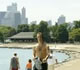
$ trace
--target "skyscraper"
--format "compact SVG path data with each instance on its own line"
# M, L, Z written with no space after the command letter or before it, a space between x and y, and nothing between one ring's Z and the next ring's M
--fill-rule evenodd
M21 16L20 12L16 12L18 13L15 13L14 19L15 23L14 25L16 29L17 27L17 26L21 24Z
M10 12L16 13L17 11L17 3L12 3L12 5L7 7L7 11Z
M11 5L7 7L7 11L5 12L0 12L0 24L5 26L9 26L11 27L18 28L16 27L20 24L28 24L28 18L26 18L26 10L23 6L22 11L22 12L21 14L18 10L17 12L17 4L16 3L12 3Z
M2 21L2 20L5 16L6 12L0 12L0 25Z
M17 28L18 25L21 24L21 17L20 12L17 11L17 4L15 3L11 3L13 4L7 7L7 11L4 17L1 21L1 24L5 26L10 26L16 28Z
M47 20L48 26L48 27L52 26L52 21L50 19L48 22Z
M26 10L23 6L22 11L22 18L26 18Z
M64 15L61 15L58 19L58 23L57 21L58 25L62 24L66 22L66 19Z
M21 24L28 24L28 18L26 18L26 10L23 6L22 10L21 19Z

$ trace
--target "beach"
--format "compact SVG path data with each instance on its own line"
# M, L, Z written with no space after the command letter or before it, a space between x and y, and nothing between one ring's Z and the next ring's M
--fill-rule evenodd
M64 62L57 64L55 64L54 68L55 66L55 70L80 70L80 65L79 67L80 63L80 44L48 44L51 49L57 50L61 51L65 53L69 53L70 55L70 59L69 60L65 60ZM37 45L35 44L37 43L9 43L7 44L0 44L0 48L19 48L23 49L32 48ZM50 70L50 68L48 69Z

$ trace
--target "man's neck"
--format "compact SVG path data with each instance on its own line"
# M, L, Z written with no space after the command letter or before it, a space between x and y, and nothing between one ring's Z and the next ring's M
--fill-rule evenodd
M38 43L41 47L43 44L43 43L39 41Z
M43 43L39 41L38 43L41 44Z

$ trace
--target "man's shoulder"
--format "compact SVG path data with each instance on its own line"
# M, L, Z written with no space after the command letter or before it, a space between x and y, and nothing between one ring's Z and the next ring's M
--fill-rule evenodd
M17 57L13 57L10 59L20 59Z
M35 44L33 47L33 49L36 49L38 45L39 44Z
M10 58L13 59L15 59L15 57Z
M36 48L38 45L38 43L34 45L33 48Z
M46 48L49 48L49 45L46 44Z

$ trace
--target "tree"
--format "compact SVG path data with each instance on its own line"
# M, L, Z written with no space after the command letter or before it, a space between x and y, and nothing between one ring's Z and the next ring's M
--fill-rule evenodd
M36 30L37 26L36 24L31 24L29 27L30 31L33 32Z
M52 31L51 29L52 33L52 36L54 41L58 41L56 40L57 38L57 33L58 25L54 25L53 27L52 25Z
M72 41L80 41L80 28L76 28L78 29L73 29L69 34L69 40Z
M4 35L4 39L6 39L6 38L11 36L15 34L16 32L16 30L14 28L5 26L0 26L0 32Z
M60 25L60 27L59 25L56 33L56 37L57 41L62 42L64 43L68 41L69 36L68 31L65 27L66 26Z
M0 42L4 42L4 37L2 33L0 31Z
M8 32L8 37L12 36L12 35L16 34L16 30L15 29L11 27L7 27L9 31Z
M48 25L46 21L41 21L37 28L35 32L35 37L38 32L42 32L44 41L49 42L50 42L50 32L48 28Z
M26 24L20 24L22 25L18 25L17 32L29 32L29 26Z
M74 21L74 28L80 28L80 21Z

